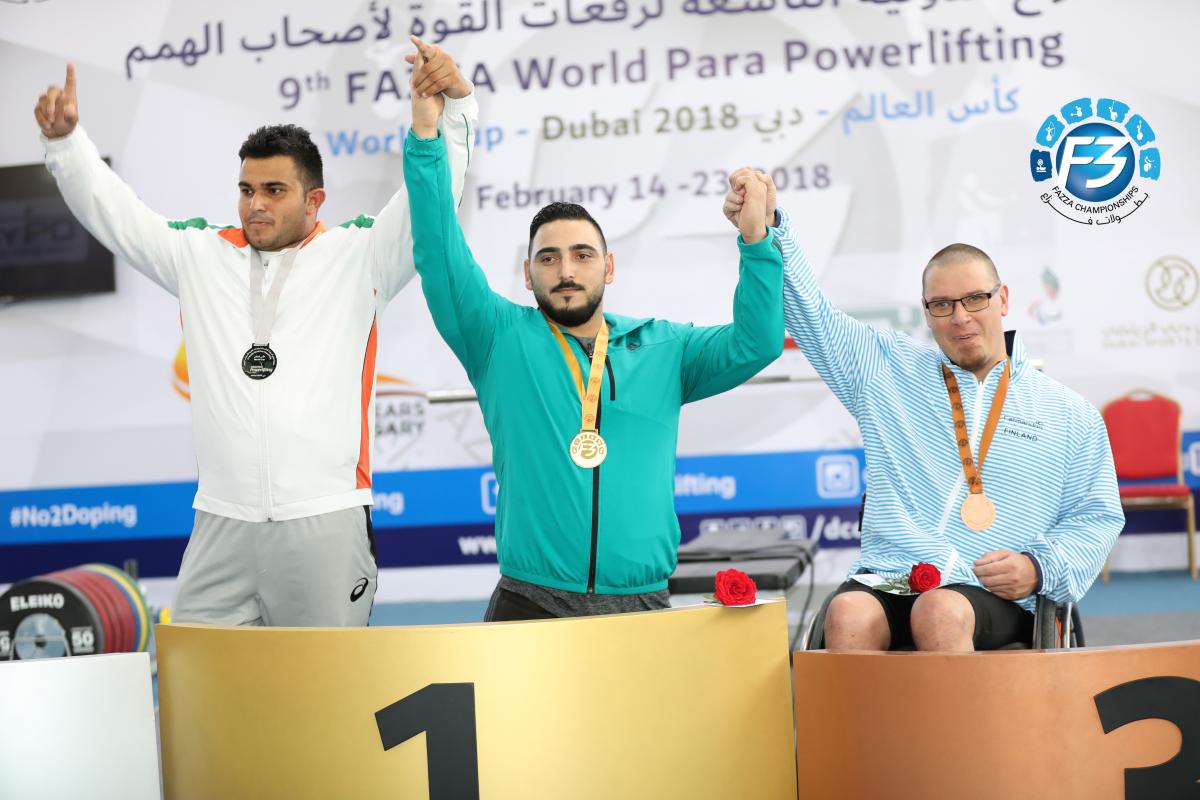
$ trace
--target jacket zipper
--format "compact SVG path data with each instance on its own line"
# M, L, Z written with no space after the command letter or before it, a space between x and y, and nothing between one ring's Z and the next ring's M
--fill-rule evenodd
M255 393L257 408L256 419L258 427L258 453L260 461L260 475L263 511L268 522L273 521L273 500L271 492L271 482L269 456L267 409L268 405L265 395L267 388L263 380L252 381L252 389ZM267 279L267 265L264 263L264 292L268 291ZM273 272L269 274L273 280L275 276Z
M273 520L273 500L271 492L270 464L269 460L268 427L266 411L267 404L265 398L266 387L262 381L256 381L255 391L257 396L259 431L259 455L261 466L260 473L261 477L264 509L268 522Z
M587 590L587 594L594 594L597 568L598 531L600 500L600 466L593 467L592 506L590 556ZM610 400L615 401L616 396L615 385L615 379L610 360L606 354L605 361L605 366L608 373L610 384ZM597 404L597 432L600 432L602 402Z

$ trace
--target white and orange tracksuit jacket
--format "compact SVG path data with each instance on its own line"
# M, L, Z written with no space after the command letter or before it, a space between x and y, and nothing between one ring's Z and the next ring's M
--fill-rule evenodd
M65 138L45 140L46 162L74 216L108 249L179 299L191 388L194 439L199 481L193 508L244 521L289 520L371 503L370 457L374 430L374 387L378 313L415 276L407 191L399 190L376 217L363 216L335 229L319 226L301 248L280 299L269 343L278 356L278 369L266 380L251 380L242 372L241 361L253 338L249 295L250 249L241 228L216 228L199 219L173 223L149 209L104 162L81 126ZM474 94L458 100L447 98L441 126L449 149L456 198L460 196L475 131L478 108Z

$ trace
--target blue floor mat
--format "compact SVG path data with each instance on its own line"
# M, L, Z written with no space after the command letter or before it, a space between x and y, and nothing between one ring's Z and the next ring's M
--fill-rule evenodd
M373 626L392 626L446 624L470 622L482 622L488 603L487 599L462 601L393 603L377 604L373 607L369 624Z
M1192 581L1185 569L1156 572L1133 572L1113 573L1110 582L1105 585L1099 577L1080 603L1080 611L1085 616L1117 614L1144 614L1170 612L1200 611L1200 583Z

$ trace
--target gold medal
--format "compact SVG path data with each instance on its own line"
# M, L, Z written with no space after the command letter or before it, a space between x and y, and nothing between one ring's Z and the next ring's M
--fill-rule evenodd
M570 347L558 326L547 318L547 322L563 354L574 381L581 403L581 424L579 433L573 438L569 448L569 454L573 462L581 468L588 469L598 467L604 460L607 454L607 445L598 430L599 404L608 340L608 324L603 321L597 334L591 359L588 380L585 387L582 371Z
M989 528L994 522L996 518L996 511L994 503L983 493L969 493L961 506L960 515L965 525L975 531L983 531Z
M597 467L604 462L607 452L607 446L600 434L593 430L581 430L573 439L570 445L569 451L572 461L578 466L585 469L589 469Z

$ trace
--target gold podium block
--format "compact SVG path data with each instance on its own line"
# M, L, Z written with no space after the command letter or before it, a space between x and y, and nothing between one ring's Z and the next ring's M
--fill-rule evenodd
M164 625L157 627L163 771L166 798L356 797L569 799L795 797L795 754L785 605L775 602L751 608L694 607L636 614L531 622L385 628L318 629Z

